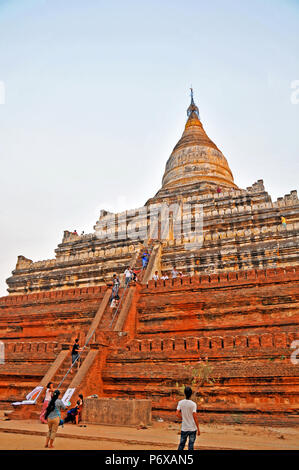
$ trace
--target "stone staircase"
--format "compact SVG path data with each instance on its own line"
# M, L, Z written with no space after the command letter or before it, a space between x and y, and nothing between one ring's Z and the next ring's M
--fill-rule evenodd
M157 264L159 264L159 260L161 243L153 240L150 240L144 243L144 249L140 250L137 258L136 259L135 268L138 272L137 277L137 281L142 284L145 284L152 276L157 267ZM145 269L142 269L142 257L145 251L149 253L148 263Z
M38 385L43 386L44 389L38 398L35 405L20 405L9 412L11 418L17 419L36 418L39 416L40 410L44 397L44 392L48 382L53 382L55 388L59 388L61 392L61 398L77 374L69 372L71 364L71 343L66 343L61 346L62 349L50 365L44 366L41 373L35 378L40 378L39 382L35 381L23 388L21 395L19 388L18 391L19 395L11 397L9 400L4 400L1 404L1 408L9 409L12 402L17 401L24 399L27 393ZM85 344L91 340L95 331L97 328L107 305L111 294L111 290L108 287L92 321L88 332L86 338ZM23 368L23 373L24 377L29 374L31 368L30 359L30 354L27 354L27 362ZM85 348L80 355L82 366L89 352L89 348ZM85 335L80 334L80 338Z
M104 313L102 317L98 329L104 331L109 331L113 330L114 327L117 320L118 314L121 310L122 306L127 298L130 287L126 288L125 287L119 289L118 294L120 298L119 304L116 308L112 309L110 305L110 299L107 305Z
M136 282L131 281L129 285L127 286L120 287L118 293L120 299L117 308L111 310L110 303L110 299L101 318L99 325L99 330L106 331L113 331L115 327L119 328L119 317L126 316L121 314L124 313L124 309L129 310L132 298L132 290L136 286ZM142 271L142 260L143 250L138 250L133 256L130 265L131 269L136 269L138 272L137 277L137 281L141 283L145 271Z
M142 255L144 251L140 250L134 253L130 265L131 267L141 271L141 277L139 274L137 283L133 282L127 287L121 287L119 291L120 301L117 312L110 308L110 302L112 289L108 287L92 321L85 338L81 331L81 348L83 344L83 351L80 353L81 365L78 371L76 365L72 368L76 370L76 373L71 373L70 369L71 365L71 343L66 343L62 345L62 349L48 369L39 383L44 389L34 405L20 405L9 415L14 419L38 418L44 397L46 385L50 381L54 383L54 388L59 388L62 397L68 388L76 388L74 399L80 389L91 390L93 386L89 387L84 384L90 382L90 371L94 371L95 368L99 374L105 363L105 353L100 360L99 348L103 347L96 342L97 334L106 333L104 344L104 348L110 348L124 332L124 328L128 328L127 323L128 316L132 315L132 304L137 302L141 285L149 279L155 266L159 250L160 244L149 243L147 247L150 254L149 262L146 269L142 271ZM36 382L32 385L32 389L37 385ZM133 317L136 314L133 306ZM101 361L101 367L97 369L98 365ZM96 378L101 381L101 375Z
M71 355L68 355L65 359L61 366L57 371L57 372L53 378L54 385L58 388L62 394L67 390L73 379L75 375L79 369L76 362L71 369ZM80 361L82 365L87 356L89 349L87 346L80 354Z

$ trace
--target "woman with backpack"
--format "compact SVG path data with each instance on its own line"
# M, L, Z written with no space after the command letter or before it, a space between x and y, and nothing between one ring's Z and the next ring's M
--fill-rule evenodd
M60 390L55 390L46 410L45 417L48 423L48 432L45 447L54 448L53 444L60 421L61 417L61 410L65 410L67 408L62 401L58 398L60 394Z

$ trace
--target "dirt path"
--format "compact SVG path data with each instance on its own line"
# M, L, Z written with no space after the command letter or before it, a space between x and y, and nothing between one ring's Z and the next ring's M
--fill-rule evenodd
M58 436L54 443L55 445L55 450L154 450L156 447L150 447L134 445L103 441L94 441L62 438ZM45 438L41 436L31 436L19 434L0 433L0 450L44 450L51 453L51 449L44 448Z
M57 450L89 449L106 450L163 450L176 450L179 442L180 424L153 421L152 426L142 429L130 427L105 426L88 424L84 427L68 424L58 430L55 446ZM299 430L295 428L265 427L249 425L206 425L200 425L201 435L196 441L195 449L234 449L263 450L299 450ZM45 436L48 428L36 420L6 420L2 411L0 413L0 450L35 450L44 448Z

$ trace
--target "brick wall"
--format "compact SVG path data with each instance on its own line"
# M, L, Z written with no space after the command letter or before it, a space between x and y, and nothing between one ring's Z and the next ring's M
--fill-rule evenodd
M86 333L103 297L106 290L106 286L94 287L73 289L25 295L19 295L3 297L0 300L0 341L11 340L30 341L34 340L39 341L72 340L80 331L82 335Z
M97 383L97 389L103 396L152 399L154 416L161 416L173 420L176 402L180 398L178 386L191 380L186 373L186 367L206 358L213 367L215 384L205 384L197 397L202 420L214 419L231 423L239 414L245 422L274 423L295 422L296 404L299 400L299 368L290 362L291 342L298 338L298 289L299 271L297 267L261 269L190 277L165 281L149 281L147 285L135 289L133 301L124 326L125 334L119 337L117 333L99 332L95 335L96 341L105 346L105 354L91 366L79 389L87 393ZM71 339L80 334L85 335L104 295L106 288L93 287L19 296L11 296L0 299L0 340L5 342L7 362L0 369L0 400L21 399L20 391L28 392L39 383L50 363L56 357L64 337Z
M5 409L10 408L10 402L17 401L23 400L30 391L37 386L43 377L61 349L61 344L54 342L26 342L4 341L4 364L0 364L0 409Z
M192 335L197 331L204 335L217 335L256 333L267 333L269 329L286 332L294 329L294 325L299 325L299 272L298 267L241 271L237 272L188 277L180 279L161 281L149 281L147 286L141 292L141 296L137 308L138 314L137 337Z
M103 371L103 391L106 396L146 398L152 397L153 403L153 415L173 420L177 401L181 398L178 386L189 383L193 379L186 372L186 365L192 367L206 358L213 369L214 384L205 384L196 398L200 409L201 421L244 422L262 424L298 424L296 409L299 399L299 370L290 360L292 340L299 339L298 327L298 284L299 272L298 267L241 271L222 274L204 275L164 281L151 281L142 289L137 308L137 336L124 347L110 353Z

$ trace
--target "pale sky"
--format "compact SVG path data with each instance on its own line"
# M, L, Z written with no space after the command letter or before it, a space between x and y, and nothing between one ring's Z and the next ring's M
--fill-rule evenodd
M141 206L160 188L166 161L183 131L191 84L205 130L226 157L238 186L245 188L261 178L273 200L298 188L299 94L292 86L299 87L299 6L299 0L252 0L248 1L162 0L115 1L89 0L0 0L0 104L1 207L0 258L0 295L6 295L6 279L15 267L18 255L23 255L35 261L54 258L54 250L61 241L64 229L91 232L102 208L118 211Z

